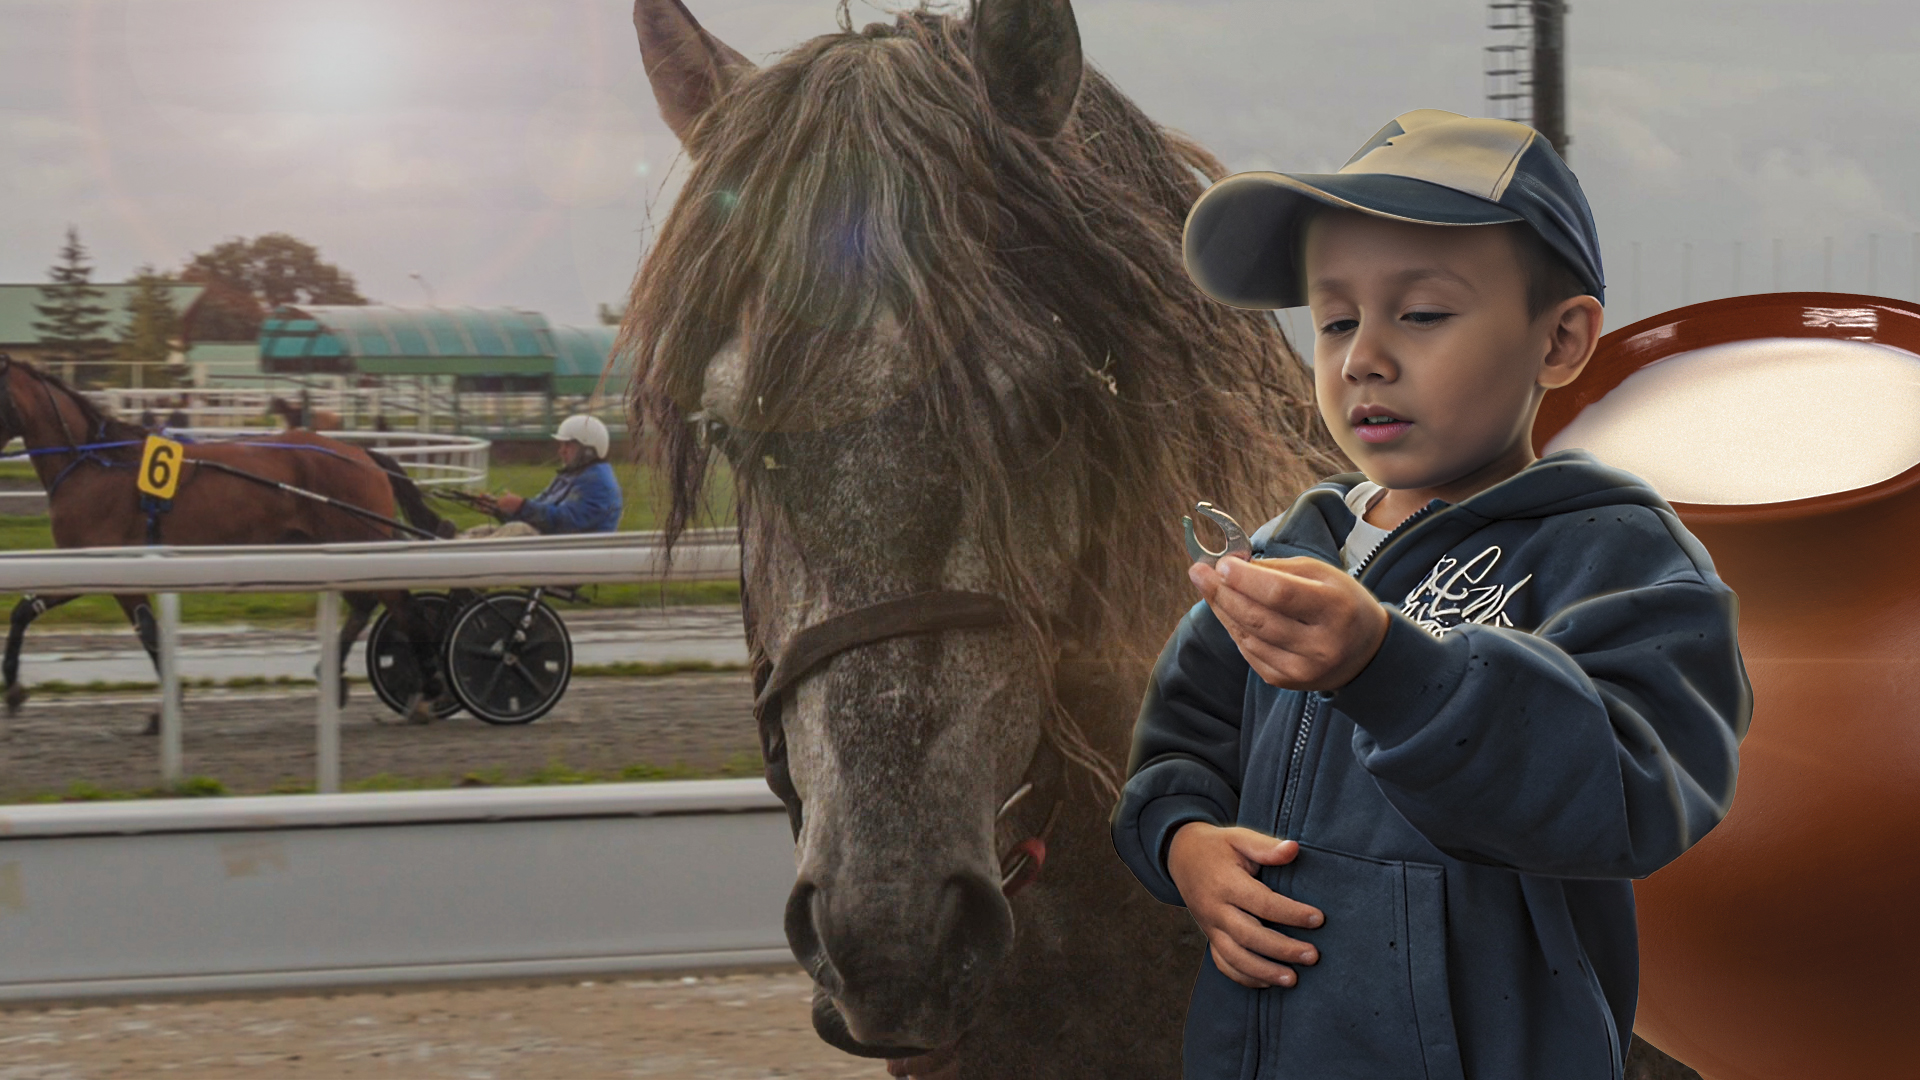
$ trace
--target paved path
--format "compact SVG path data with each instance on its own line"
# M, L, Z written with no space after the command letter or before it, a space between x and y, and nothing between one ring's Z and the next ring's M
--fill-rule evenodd
M0 1012L0 1080L92 1080L164 1076L209 1080L444 1080L593 1080L600 1077L671 1080L886 1080L885 1063L846 1055L820 1041L810 1025L810 982L798 969L773 972L271 998L170 1001Z

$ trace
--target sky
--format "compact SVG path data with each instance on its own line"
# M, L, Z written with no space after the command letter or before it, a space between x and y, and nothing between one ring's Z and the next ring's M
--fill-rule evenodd
M524 307L562 324L592 323L598 303L618 303L686 168L644 79L626 0L0 0L0 281L43 281L69 223L78 227L101 280L120 280L145 262L167 270L227 238L285 231L315 245L378 302ZM1824 288L1916 299L1920 288L1920 23L1908 0L1582 0L1567 15L1570 156L1600 224L1613 327L1688 302L1741 292ZM1483 48L1498 41L1483 0L1080 0L1075 9L1087 58L1160 122L1195 136L1235 170L1332 171L1393 115L1419 107L1487 115ZM685 0L710 32L760 62L834 27L834 0ZM855 26L886 19L888 6L853 0Z

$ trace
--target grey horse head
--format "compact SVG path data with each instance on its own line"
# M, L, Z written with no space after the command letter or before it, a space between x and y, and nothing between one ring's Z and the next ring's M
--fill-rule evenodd
M1009 850L1043 832L1050 805L1071 804L1082 843L1101 835L1146 663L1188 602L1177 512L1197 492L1231 505L1301 483L1333 459L1312 449L1310 389L1270 318L1211 305L1190 286L1178 261L1179 226L1212 158L1147 119L1083 61L1069 0L979 0L967 20L922 10L816 39L759 68L701 28L679 0L638 0L634 18L660 111L687 149L689 176L637 278L620 346L637 356L634 410L674 491L668 535L685 526L711 465L723 458L737 487L749 644L771 663L823 625L956 594L994 598L1008 617L846 641L769 694L778 717L768 778L799 807L787 936L820 988L815 1019L823 1037L855 1053L895 1057L953 1045L1017 969L1015 905L1002 889ZM1090 713L1062 673L1092 656L1124 673L1128 690ZM1091 783L1071 796L1045 764L1058 758Z

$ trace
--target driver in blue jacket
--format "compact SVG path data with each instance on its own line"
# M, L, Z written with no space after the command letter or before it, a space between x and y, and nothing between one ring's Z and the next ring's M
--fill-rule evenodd
M567 418L553 436L559 441L562 466L552 483L536 497L525 498L511 493L482 497L482 506L504 523L499 525L474 527L462 533L463 538L615 532L622 516L623 500L619 485L607 458L611 438L605 424L593 416L582 414Z

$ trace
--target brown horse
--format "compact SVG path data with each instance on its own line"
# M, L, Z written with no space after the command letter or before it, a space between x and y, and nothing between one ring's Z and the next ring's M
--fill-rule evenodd
M315 432L342 430L344 426L343 418L338 412L313 408L303 393L301 404L297 406L281 397L273 395L269 404L269 415L280 418L288 429L301 428Z
M618 352L637 358L632 410L671 486L670 537L685 526L716 454L730 462L738 491L745 615L769 785L786 800L796 835L797 878L786 913L788 941L815 981L814 1025L823 1039L853 1054L893 1059L895 1075L991 1079L1178 1076L1183 1015L1206 942L1185 912L1153 901L1115 856L1107 823L1153 658L1192 601L1179 517L1203 498L1258 523L1319 476L1349 468L1318 420L1308 375L1270 314L1226 309L1198 293L1181 267L1181 226L1206 177L1225 172L1202 148L1151 121L1082 58L1068 0L976 0L970 19L924 10L808 41L761 69L705 32L679 0L638 0L634 15L645 66L661 111L692 161L685 184L636 280Z
M313 543L398 539L399 531L372 518L287 492L260 481L288 484L360 508L364 513L392 520L398 504L416 525L441 535L448 531L393 459L301 430L226 442L195 443L184 446L177 492L166 509L147 503L135 484L147 430L109 417L57 377L0 353L0 446L20 436L46 493L56 547ZM410 710L409 718L423 723L441 686L431 631L419 622L406 592L347 593L351 612L341 638L342 658L377 603L385 603L411 641L430 693ZM19 656L27 627L42 613L75 599L76 595L25 595L13 609L2 675L8 712L16 711L28 695L18 681ZM157 668L157 626L146 594L115 596ZM249 473L256 481L222 469Z

